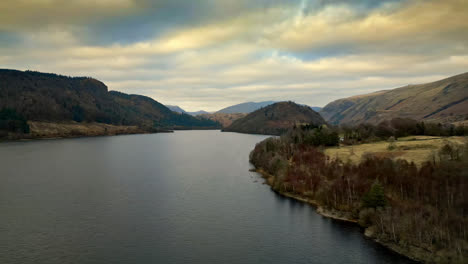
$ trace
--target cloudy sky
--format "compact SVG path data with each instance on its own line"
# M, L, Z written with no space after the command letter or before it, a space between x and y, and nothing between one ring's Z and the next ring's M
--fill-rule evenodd
M0 0L0 68L26 69L76 76L90 76L105 82L110 90L147 95L165 104L176 104L189 111L202 109L212 111L234 104L249 101L276 100L291 100L313 106L322 106L338 98L406 85L432 81L468 71L468 0L410 1L388 0L384 1L306 0L200 0L196 1L180 0Z

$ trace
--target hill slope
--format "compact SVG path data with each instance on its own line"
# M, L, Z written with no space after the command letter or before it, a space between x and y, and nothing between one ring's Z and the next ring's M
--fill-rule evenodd
M236 113L250 113L261 108L272 104L276 102L273 101L265 101L261 102L248 102L235 105L227 107L216 112L217 113L223 113L227 114Z
M242 118L236 120L228 127L222 131L228 131L246 133L279 135L285 132L297 123L306 123L316 125L320 125L325 124L324 119L316 112L309 107L296 104L292 102L279 102L265 107L253 112Z
M234 121L247 115L247 113L229 113L231 114L225 113L206 113L204 114L200 114L199 117L201 117L209 119L220 123L223 128L225 128L231 125Z
M164 105L172 111L179 113L187 113L186 111L178 106L174 105Z
M164 105L172 111L179 113L183 113L191 115L191 116L195 116L203 114L209 114L209 112L202 110L191 112L186 111L180 107L176 105Z
M318 112L321 111L322 107L311 107L314 111ZM305 104L304 106L306 106Z
M113 91L109 92L105 84L95 79L87 77L69 77L52 74L28 71L6 70L0 69L0 110L5 109L11 112L8 116L19 116L15 119L31 121L54 122L82 122L89 123L93 122L127 126L137 126L147 131L152 131L164 128L214 127L220 125L210 120L204 119L198 119L186 114L177 114L158 102L148 97L137 95L130 95Z
M435 122L449 123L464 120L468 118L468 73L465 73L431 83L416 85L411 85L391 90L387 90L363 95L340 99L330 103L323 108L320 113L328 122L334 124L361 123L366 122L373 123L377 123L381 121L398 117Z
M188 112L187 113L193 116L196 116L205 114L209 114L211 113L203 110L198 110L200 111Z

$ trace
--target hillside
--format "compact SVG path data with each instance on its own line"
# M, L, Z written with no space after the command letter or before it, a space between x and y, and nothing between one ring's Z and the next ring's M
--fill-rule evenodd
M162 129L204 127L215 127L220 125L208 119L198 119L186 114L177 114L158 102L148 97L137 95L130 95L113 91L109 92L105 84L95 79L87 77L70 77L53 74L28 71L6 70L0 69L0 111L3 111L0 122L0 130L7 130L11 132L19 132L16 126L23 126L25 121L35 121L57 123L71 122L86 123L101 123L122 126L136 126L146 131L156 131ZM22 127L21 132L28 133L27 129Z
M180 107L176 105L164 105L172 111L179 113L190 114L188 115L195 116L205 114L209 114L209 112L202 110L191 112L186 111Z
M392 90L388 90L336 100L330 103L323 108L320 113L329 123L336 124L353 124L367 122L372 123L376 123L397 117L436 122L447 123L451 123L468 119L468 73L465 73L431 83L416 85L410 85Z
M146 127L179 129L196 128L219 127L219 124L210 120L201 118L196 118L188 114L182 113L175 113L158 102L148 97L139 95L130 95L114 91L110 91L109 93L118 104L124 108L123 116L124 120L133 120L138 122L130 125L136 125Z
M224 108L216 112L217 113L224 113L228 114L237 113L250 113L261 108L272 104L276 102L273 101L265 101L261 102L248 102L235 105Z
M312 109L313 110L317 112L321 111L322 108L320 107L311 107ZM306 105L305 105L303 106L308 106Z
M201 117L209 119L220 123L223 128L225 128L231 125L234 121L247 115L246 113L208 113L204 114L200 114L199 117Z
M205 114L209 114L211 113L203 110L198 110L200 111L188 112L187 113L193 116L196 116Z
M172 111L179 113L187 113L186 111L178 106L174 105L164 105Z
M317 125L325 124L324 119L316 112L309 107L296 104L292 102L280 102L265 107L253 112L242 118L236 120L228 127L223 130L224 131L259 134L279 135L291 128L297 123Z

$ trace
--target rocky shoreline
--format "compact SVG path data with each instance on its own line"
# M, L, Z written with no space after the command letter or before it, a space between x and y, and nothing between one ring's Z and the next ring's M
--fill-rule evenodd
M422 263L437 263L437 261L431 256L431 252L426 251L420 248L410 246L410 248L408 249L402 247L397 244L390 242L382 241L376 238L373 234L372 227L364 228L364 235L374 241L398 254L402 255L414 261ZM310 204L311 205L316 208L316 212L322 216L336 220L348 222L353 223L359 225L358 221L359 220L351 217L350 213L334 210L330 210L322 206L315 200L295 194L287 192L283 192L271 189L280 195ZM265 180L265 184L268 184L271 188L274 176L269 174L261 169L252 169L251 171L259 173Z

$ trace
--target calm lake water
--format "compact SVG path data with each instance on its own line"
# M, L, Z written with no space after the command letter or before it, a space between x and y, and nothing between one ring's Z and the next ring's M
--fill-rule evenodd
M178 131L170 134L131 135L110 137L85 138L4 143L0 144L0 263L260 263L406 263L410 262L365 238L357 226L321 217L310 206L277 195L254 173L249 172L248 154L265 136L225 133L217 131Z

